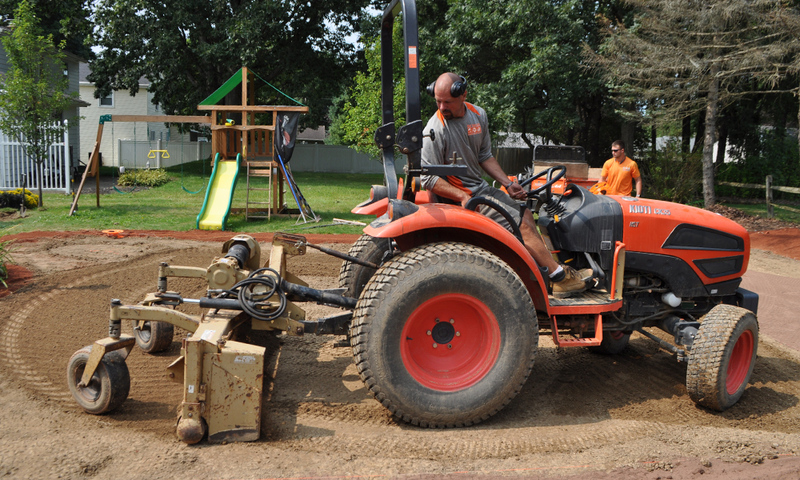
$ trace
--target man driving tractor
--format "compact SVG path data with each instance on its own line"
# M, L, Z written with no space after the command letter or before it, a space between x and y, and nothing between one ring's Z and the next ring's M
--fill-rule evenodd
M553 283L553 295L559 299L584 291L586 285L579 272L566 265L560 265L555 261L538 233L530 209L521 209L517 200L526 199L526 191L516 182L510 180L492 154L487 113L481 108L466 102L467 83L465 78L454 73L443 73L426 91L436 99L437 111L426 124L425 131L433 131L430 141L423 142L421 161L424 165L464 164L469 168L466 175L441 177L432 175L421 175L422 186L436 195L460 203L463 207L473 197L490 197L496 200L518 224L526 248L539 266L546 268L550 279ZM510 229L508 221L493 208L483 205L477 211ZM482 170L504 186L508 194L490 185L482 178Z

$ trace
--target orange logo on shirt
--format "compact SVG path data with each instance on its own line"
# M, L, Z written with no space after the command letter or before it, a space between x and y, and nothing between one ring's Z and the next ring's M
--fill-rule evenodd
M482 133L482 129L480 124L471 124L467 126L468 134L469 135L477 135Z

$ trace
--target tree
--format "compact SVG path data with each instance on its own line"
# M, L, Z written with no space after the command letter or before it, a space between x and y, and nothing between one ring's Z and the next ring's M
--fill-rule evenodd
M328 143L350 145L356 150L376 158L380 157L380 151L374 141L374 132L382 124L381 109L381 57L380 36L371 39L364 51L368 70L356 73L353 84L332 109L331 113L332 121ZM395 22L393 32L394 111L395 123L400 125L405 123L405 82L403 66L404 65L402 28L400 22Z
M704 112L703 173L703 194L706 207L715 205L713 146L715 142L719 111L741 97L775 89L780 82L797 72L792 62L800 48L800 17L795 9L778 0L628 0L636 9L636 20L631 29L610 19L606 25L609 35L599 55L589 50L586 58L603 70L609 86L622 98L638 109L628 111L651 122L675 122L699 112Z
M94 0L28 0L31 10L39 20L39 24L44 35L52 34L56 45L65 42L65 50L86 59L94 58L91 49L91 37L93 24L90 19L91 13L89 9ZM18 6L20 0L0 0L0 23L7 24L14 18L14 13Z
M0 82L2 86L0 93L0 130L22 142L27 156L33 159L38 166L37 173L39 196L38 206L43 207L42 186L43 174L41 166L46 158L53 139L62 136L67 126L60 122L62 112L73 102L77 100L77 93L67 94L68 80L63 74L64 65L63 42L58 46L53 45L53 35L43 35L28 0L22 0L16 11L12 34L2 37L2 42L10 61L10 68Z
M309 106L311 112L303 118L304 124L318 125L326 120L329 105L355 73L358 58L355 46L347 41L347 36L361 27L359 18L370 0L290 0L279 2L256 0L167 0L159 2L144 2L140 0L97 0L95 12L97 27L96 43L100 48L97 60L91 64L89 80L95 83L97 96L107 95L113 90L127 90L132 94L137 94L140 78L145 77L151 82L150 91L155 102L168 114L194 114L199 103L221 85L242 66L247 66L268 82ZM291 103L281 96L283 103ZM263 104L268 99L257 99Z
M580 51L584 42L600 45L601 31L594 19L599 14L623 15L612 1L571 0L555 2L547 0L463 0L456 2L430 0L419 3L420 71L423 87L445 71L453 71L465 75L469 83L468 98L489 111L492 128L497 131L510 130L523 133L525 141L532 147L534 135L559 143L585 145L593 162L599 163L602 145L619 135L619 118L607 100L607 89L594 73L582 68ZM379 111L379 67L370 64L369 70L360 74L361 84L350 92L349 104L361 108L374 103L375 119ZM353 122L348 142L354 144L354 138L365 139L366 135L355 131L363 127ZM432 112L436 106L423 95L423 111Z
M592 73L580 67L581 49L584 42L599 43L599 30L594 20L595 16L608 10L610 2L530 0L464 0L452 4L446 15L446 27L438 30L436 36L425 44L434 57L433 61L442 69L456 69L466 73L472 85L472 99L486 108L496 129L522 132L524 141L532 148L532 136L539 136L556 143L591 145L594 154L599 130L598 119L606 113L604 107L605 86Z

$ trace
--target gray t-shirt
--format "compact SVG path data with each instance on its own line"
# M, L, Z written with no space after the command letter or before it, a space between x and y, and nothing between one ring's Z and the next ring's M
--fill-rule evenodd
M452 185L462 190L468 191L471 195L488 183L482 177L483 171L480 164L492 157L491 148L491 143L486 112L481 108L465 102L466 112L463 117L446 120L439 111L431 117L424 130L426 136L431 129L435 132L435 141L431 141L428 136L424 139L420 162L424 165L446 165L453 164L453 151L458 160L454 163L468 165L468 174L456 177L452 176L442 177ZM424 189L431 190L439 177L430 175L421 175L421 181Z

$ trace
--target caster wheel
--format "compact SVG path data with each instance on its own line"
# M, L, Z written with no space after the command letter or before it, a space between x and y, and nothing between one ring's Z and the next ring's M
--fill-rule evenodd
M146 353L155 353L167 350L172 343L174 333L174 325L165 322L153 321L133 321L134 336L138 347Z
M118 351L109 352L102 359L89 383L83 387L79 385L91 351L92 346L86 346L73 354L68 363L67 378L69 389L76 401L88 414L102 414L118 408L127 398L130 388L130 377L124 355Z

